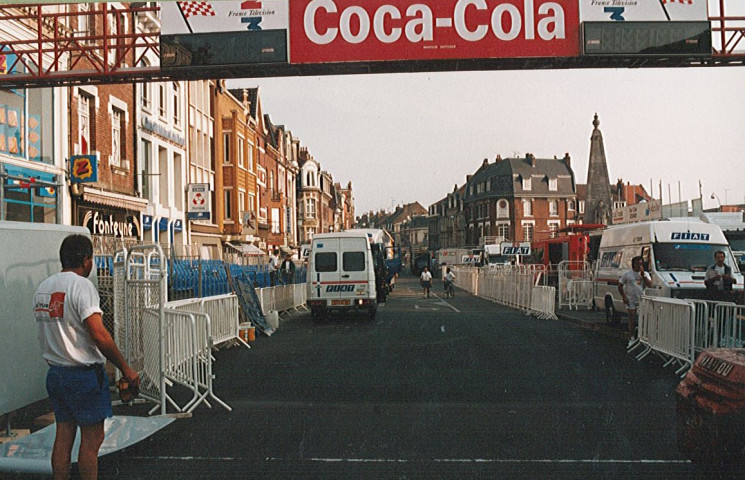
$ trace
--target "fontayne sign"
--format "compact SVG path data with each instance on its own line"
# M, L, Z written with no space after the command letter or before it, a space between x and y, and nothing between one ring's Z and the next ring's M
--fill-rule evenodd
M576 1L564 2L537 0L440 0L425 3L406 0L291 0L290 5L290 63L305 63L472 58L569 57L579 56L579 7Z

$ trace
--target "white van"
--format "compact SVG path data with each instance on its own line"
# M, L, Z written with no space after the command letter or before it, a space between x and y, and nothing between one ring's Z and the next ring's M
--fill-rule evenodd
M373 253L366 232L351 230L346 232L317 234L312 239L309 259L308 276L308 296L307 305L311 310L313 317L317 317L331 310L366 311L371 318L375 317L377 310L375 268Z
M631 268L632 257L643 256L645 270L652 276L652 286L645 290L645 295L678 298L707 298L704 282L706 269L714 263L714 253L720 250L725 252L725 264L731 266L737 282L734 289L743 290L743 279L726 239L719 226L694 220L666 220L635 223L608 227L602 234L595 270L595 289L594 300L596 308L605 309L607 321L612 321L617 312L627 312L618 291L618 278Z

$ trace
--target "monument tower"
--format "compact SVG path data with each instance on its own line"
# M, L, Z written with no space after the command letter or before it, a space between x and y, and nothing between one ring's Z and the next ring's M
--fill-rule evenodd
M599 128L600 122L596 113L593 122L594 129L592 133L587 181L587 190L585 202L584 224L599 224L610 225L612 221L612 204L609 178L602 134Z

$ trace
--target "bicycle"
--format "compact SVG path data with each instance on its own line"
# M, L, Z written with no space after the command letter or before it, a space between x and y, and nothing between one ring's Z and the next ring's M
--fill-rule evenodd
M446 295L446 298L454 298L455 294L454 287L452 282L446 281L445 291Z

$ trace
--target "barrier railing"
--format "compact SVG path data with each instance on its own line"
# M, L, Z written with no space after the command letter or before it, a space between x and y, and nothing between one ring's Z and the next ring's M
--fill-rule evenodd
M210 319L207 314L169 309L164 309L165 352L164 373L169 383L175 383L180 384L190 390L192 397L180 407L171 395L166 394L167 400L180 412L192 412L199 404L204 403L211 408L208 398L212 399L229 411L233 410L215 395L212 388L213 379L211 349L213 345L210 324Z
M173 301L166 303L166 308L178 310L204 313L208 315L211 323L214 346L219 347L225 344L230 345L238 343L248 346L239 336L239 303L236 294L226 294L210 297L196 298Z
M258 295L262 310L265 314L270 311L282 312L304 308L307 300L307 283L293 284L262 288L257 290Z
M745 347L745 306L728 303L718 303L714 310L714 318L717 325L716 337L717 343L716 347L727 348L741 348Z
M114 268L115 301L114 326L115 336L128 362L141 375L140 396L156 404L149 412L166 414L169 404L179 412L190 412L203 403L210 407L209 398L229 410L231 409L214 394L212 387L213 376L211 351L214 343L209 312L217 318L233 319L237 310L228 298L219 298L212 302L203 302L200 306L206 312L193 312L166 308L167 289L164 259L160 245L138 245L127 251L116 253ZM176 383L191 391L191 397L180 406L169 391ZM228 336L232 326L232 320L223 321L225 330L221 335Z
M555 290L553 287L543 286L534 286L532 290L531 305L530 311L539 318L546 319L556 319L558 318L555 313Z
M589 262L583 261L563 261L558 264L557 272L558 276L559 301L558 299L559 308L567 305L569 309L590 308L593 300L593 288L594 288L592 271Z
M525 311L540 318L555 319L555 288L537 284L545 281L545 268L541 265L521 265L517 266L505 265L497 265L479 269L475 267L451 267L456 278L454 283L456 287L464 289L468 292L503 305Z
M639 311L638 341L629 345L629 353L639 347L644 348L635 358L641 360L653 352L666 360L665 367L674 364L679 366L675 373L684 373L692 366L695 358L696 321L695 306L691 301L667 298L643 296Z

